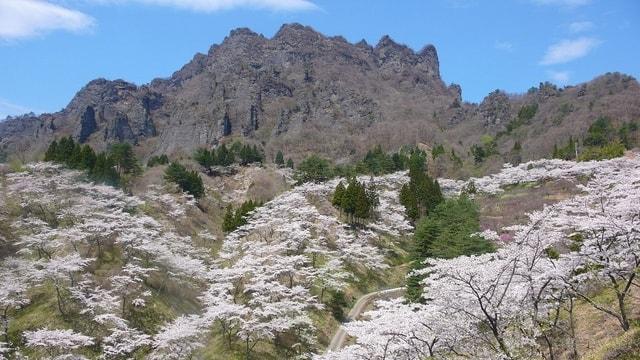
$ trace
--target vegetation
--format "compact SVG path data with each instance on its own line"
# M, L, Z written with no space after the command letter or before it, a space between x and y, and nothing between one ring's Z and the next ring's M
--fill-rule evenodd
M240 207L234 211L232 205L228 205L224 214L223 223L222 227L224 232L231 232L243 225L247 223L247 215L256 208L262 205L261 203L249 200L242 203Z
M427 157L422 151L414 151L409 160L409 183L402 186L399 196L401 204L405 207L407 216L414 221L431 212L443 199L440 187L436 179L432 179L426 172L425 162Z
M538 103L533 103L531 104L523 105L518 112L517 117L507 124L507 133L510 133L517 128L529 122L535 115L538 109Z
M219 147L210 149L202 148L196 150L193 156L194 160L204 167L219 166L229 166L236 162L243 166L245 166L251 163L261 163L265 160L262 152L258 149L256 145L241 144L240 142L234 142L229 149L225 144L220 145Z
M406 169L408 158L407 154L403 151L390 154L385 153L380 145L377 145L373 150L369 150L365 156L364 159L357 163L356 168L356 172L359 174L366 174L381 175L391 173L397 171Z
M373 216L373 211L379 204L379 199L375 189L372 185L367 188L365 184L358 181L354 178L349 179L347 187L343 185L342 181L337 184L332 200L332 204L338 208L347 215L348 222L353 224Z
M475 255L494 251L495 249L492 243L480 236L473 235L480 231L479 222L479 211L477 205L464 194L456 198L447 200L438 205L430 215L424 218L417 224L414 239L414 243L412 269L416 270L424 267L423 262L429 258L438 258L449 259L464 255ZM418 301L422 298L423 289L420 283L424 276L412 275L407 278L407 299L411 301Z
M205 193L204 186L201 178L197 171L189 171L182 165L176 162L172 162L167 168L164 176L165 180L175 183L184 191L192 195L197 199L202 197Z
M157 165L165 165L169 163L169 160L166 154L163 154L159 156L153 156L149 159L147 163L147 167L153 167Z
M638 145L638 124L634 122L623 123L619 128L615 127L609 118L605 117L600 117L591 125L582 141L582 149L579 145L579 142L570 136L567 144L561 147L555 145L552 153L552 157L566 160L575 160L577 155L577 161L601 160L618 157L623 155L625 150Z
M274 161L275 164L279 167L284 167L285 163L284 156L282 152L282 151L279 150L276 155Z
M54 140L49 146L45 154L44 160L62 164L72 169L86 170L90 178L95 181L117 186L125 186L129 182L131 178L140 174L141 169L130 144L122 143L112 145L109 151L96 154L92 148L88 145L81 145L77 143L70 136L62 138L58 141Z
M295 176L297 183L300 184L307 182L323 182L329 179L334 175L329 161L317 155L313 154L302 161L298 166Z
M472 144L470 151L474 159L475 164L479 164L483 162L488 157L492 155L498 154L497 143L495 138L489 135L483 135L481 139L481 144Z

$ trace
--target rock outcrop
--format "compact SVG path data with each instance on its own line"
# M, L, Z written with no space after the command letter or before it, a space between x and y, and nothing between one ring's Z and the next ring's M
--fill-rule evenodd
M189 154L198 147L218 144L228 138L244 137L247 141L263 144L269 158L281 149L296 161L313 151L340 161L360 156L371 146L379 144L388 149L415 143L450 143L464 154L467 143L477 141L480 135L502 131L519 110L520 100L500 91L491 94L479 105L463 103L459 84L447 86L440 77L438 54L434 45L428 45L417 52L385 35L374 47L363 41L353 44L338 36L329 37L301 24L284 24L271 39L245 28L235 29L219 44L212 46L206 54L196 54L191 61L167 78L154 80L146 85L137 86L122 80L97 79L84 86L63 110L56 113L10 119L0 123L0 152L15 153L18 148L39 151L54 138L69 135L102 150L115 141L137 144L136 151L143 156L180 153ZM554 105L556 101L589 102L596 92L586 85L574 96L546 83L527 100ZM622 93L637 95L637 81L623 84L620 79L607 86L607 96L615 97ZM623 118L631 117L640 106L637 96L629 95L634 99L630 106L627 101Z

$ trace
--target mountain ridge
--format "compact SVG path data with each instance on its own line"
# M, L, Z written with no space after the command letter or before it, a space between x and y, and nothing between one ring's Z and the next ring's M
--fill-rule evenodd
M447 144L464 156L471 144L479 142L482 134L497 135L516 116L520 106L529 102L580 103L572 89L595 89L593 81L563 90L545 82L533 93L514 96L500 91L491 93L479 104L463 103L460 85L444 83L440 75L438 53L433 45L426 45L418 52L384 35L375 46L362 41L352 44L340 36L325 36L307 25L285 23L270 39L247 28L236 28L219 44L212 45L206 54L198 53L186 64L167 78L158 78L139 86L123 80L95 79L86 84L60 112L10 119L0 123L0 152L39 154L53 138L70 135L99 149L115 142L131 142L142 157L165 153L185 157L198 147L214 146L231 138L241 137L251 142L260 143L269 157L281 150L298 160L310 153L319 153L343 163L358 156L377 143L389 150L409 143ZM635 119L640 115L640 88L634 78L615 73L611 75L613 82L625 83L609 90L603 97L629 98L622 112L605 107L592 117L614 115L624 121ZM541 146L523 145L533 159L551 151L552 143ZM573 124L552 137L558 141L577 131L584 131L589 123L582 119L586 126ZM500 147L507 148L517 139L509 136L501 139ZM537 119L533 119L532 132L547 132L553 128L541 129Z

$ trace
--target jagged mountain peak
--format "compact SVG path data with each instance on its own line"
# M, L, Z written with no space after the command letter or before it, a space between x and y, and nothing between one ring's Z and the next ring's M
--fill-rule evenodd
M33 149L35 154L54 138L69 135L102 149L112 142L123 141L141 145L139 151L142 156L165 154L189 154L196 148L224 142L226 138L245 137L247 141L263 144L268 157L283 149L296 161L313 152L343 161L356 157L372 145L380 144L389 149L418 142L451 144L465 154L469 145L458 140L469 138L468 143L484 133L501 131L512 119L525 101L548 101L541 111L553 111L555 102L587 102L582 108L600 108L588 104L606 96L627 98L625 111L601 110L626 119L636 115L639 87L633 78L611 75L599 79L596 84L569 91L545 86L534 95L525 95L526 99L494 95L479 105L461 102L462 87L455 85L447 86L440 77L438 53L434 45L427 45L417 52L385 35L373 47L363 40L353 44L338 36L326 36L308 26L294 23L283 25L272 38L268 38L247 28L234 29L220 44L213 44L207 54L197 53L187 64L167 78L154 79L150 84L138 86L123 80L96 79L85 85L62 111L42 116L7 120L0 125L0 152L10 153L19 147ZM532 143L537 155L549 150ZM554 135L558 138L567 131Z

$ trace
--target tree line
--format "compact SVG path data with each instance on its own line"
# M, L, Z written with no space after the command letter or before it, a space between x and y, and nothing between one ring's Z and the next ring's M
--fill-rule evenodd
M583 161L608 159L622 156L625 150L638 145L639 141L638 123L633 121L624 123L619 127L614 126L610 118L606 117L600 117L590 126L581 142L578 138L570 136L566 144L561 146L555 144L552 153L552 157L560 159Z
M315 154L310 155L306 158L298 165L294 176L298 184L309 182L323 182L335 177L354 177L358 175L380 175L387 174L407 169L411 153L419 150L409 147L403 147L399 151L391 153L384 152L380 144L367 152L363 159L354 164L345 164L333 165L330 161Z
M200 148L196 150L193 156L194 160L204 167L221 166L229 166L235 163L245 166L251 163L262 163L264 160L264 156L261 150L255 145L242 144L242 143L236 141L229 147L223 144L216 148L207 149L205 148Z
M45 154L44 160L61 164L73 169L83 170L87 171L89 178L94 181L104 183L115 186L126 186L131 178L140 174L141 170L139 163L134 154L131 145L127 143L120 143L111 145L108 151L96 154L92 147L86 144L82 145L76 142L69 136L51 142Z

